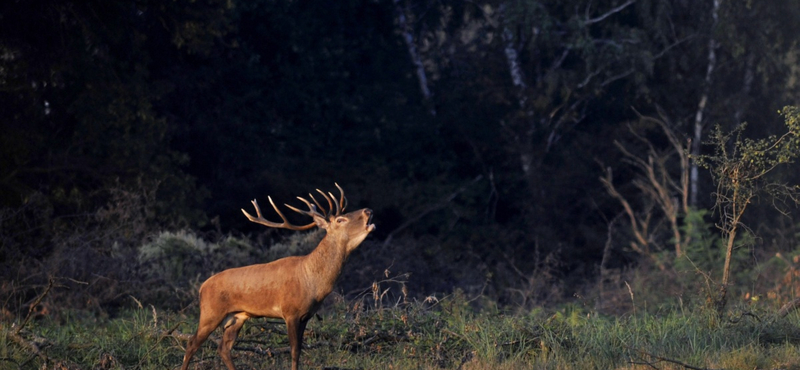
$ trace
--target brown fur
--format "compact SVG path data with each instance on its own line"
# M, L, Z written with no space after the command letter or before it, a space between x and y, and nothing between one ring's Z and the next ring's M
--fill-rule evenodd
M314 314L327 295L331 292L348 256L366 237L375 227L370 223L372 211L367 208L341 215L332 215L327 219L318 213L313 215L317 226L326 229L327 233L316 249L306 256L284 258L268 263L229 269L212 276L200 286L200 318L197 331L188 342L181 370L186 370L193 355L211 333L223 323L223 336L218 351L228 370L236 370L229 354L240 329L246 320L255 317L282 318L286 323L291 348L292 370L298 370L304 330L308 321Z

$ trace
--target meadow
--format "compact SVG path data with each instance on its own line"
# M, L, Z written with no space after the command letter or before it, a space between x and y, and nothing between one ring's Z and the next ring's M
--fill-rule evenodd
M725 316L703 307L637 311L622 315L606 315L576 303L550 309L534 309L524 313L507 311L478 297L469 297L459 291L445 296L430 296L423 300L410 299L397 289L376 286L349 300L337 294L332 295L306 330L306 348L301 359L303 366L310 369L800 369L800 315L795 311L780 313L757 302L732 308ZM0 336L0 369L173 369L180 366L186 341L196 327L197 309L193 305L181 310L165 310L142 304L131 295L129 305L110 317L82 311L68 310L26 321L4 322ZM289 368L288 342L283 322L262 319L249 321L243 329L232 353L238 369ZM220 334L219 329L194 357L190 369L210 369L223 368L215 349Z
M730 287L728 304L722 311L715 304L716 285L709 272L719 265L720 253L691 253L662 270L643 261L634 268L601 270L597 281L586 281L575 289L559 285L546 268L535 271L520 289L510 290L505 300L492 289L491 274L477 288L468 284L431 294L441 281L429 281L435 276L457 279L456 273L479 275L451 264L452 270L439 270L439 274L411 274L412 267L425 272L406 246L420 241L398 239L390 244L367 241L349 260L336 287L306 329L301 365L308 369L760 369L800 369L800 317L796 286L800 253L760 255L756 264L745 253L737 260L737 284ZM0 285L4 307L0 313L0 370L179 369L188 339L198 325L197 289L207 275L231 267L273 260L290 255L305 254L318 243L323 233L315 231L265 239L226 235L213 238L185 231L163 232L131 243L92 248L72 248L70 253L54 253L45 262L16 265L18 279L6 280ZM238 369L290 368L288 336L281 320L254 319L245 324L231 354ZM225 368L215 350L222 331L217 330L192 359L190 369L218 369ZM45 275L46 266L56 266L70 278ZM100 240L83 235L78 241Z

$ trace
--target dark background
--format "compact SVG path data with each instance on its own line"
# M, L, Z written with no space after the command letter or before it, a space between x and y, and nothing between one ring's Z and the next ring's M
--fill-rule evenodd
M348 272L379 280L387 267L394 273L412 272L409 282L417 296L459 288L517 305L568 298L596 279L606 242L614 243L608 268L622 270L645 263L630 247L625 217L609 232L609 222L623 209L598 181L606 167L614 168L614 183L639 211L649 212L633 181L636 173L613 142L620 142L636 154L647 149L631 132L646 138L661 152L671 149L657 125L640 120L638 114L663 118L682 139L692 137L701 98L708 98L701 121L704 141L715 124L726 130L748 121L747 137L763 137L785 131L778 109L798 102L798 45L800 4L790 1L723 2L716 11L712 1L524 1L444 2L409 0L277 1L257 0L148 1L6 1L0 5L0 195L4 292L10 294L52 276L96 284L99 290L130 285L137 272L114 267L161 230L190 230L211 240L230 235L253 238L263 248L287 235L247 222L240 212L253 199L292 203L317 188L334 192L334 181L344 187L352 208L372 207L378 229L352 259ZM748 214L748 225L758 236L757 248L771 252L796 249L796 221L758 204ZM702 168L695 208L711 210L715 184ZM669 255L669 233L654 227L655 254ZM778 170L780 181L798 183L798 168L793 163ZM113 304L125 290L117 288L100 303ZM714 232L715 212L707 213L708 227ZM514 81L512 61L518 63L520 80ZM425 67L421 80L414 57ZM669 165L671 176L678 176L675 163Z

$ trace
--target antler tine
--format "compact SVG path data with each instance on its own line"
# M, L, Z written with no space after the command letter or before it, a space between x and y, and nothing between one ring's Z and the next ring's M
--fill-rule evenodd
M342 214L342 209L339 205L339 201L337 200L336 199L331 192L328 192L328 196L333 200L333 203L336 207L336 211L333 215L338 216Z
M317 216L325 216L318 212L315 205L310 203L310 202L303 198L298 196L297 199L301 200L303 202L309 207L309 211L304 211L294 207L288 204L284 204L286 207L296 212L313 217L316 215Z
M332 193L328 192L329 197L330 196L334 203L336 207L335 217L341 215L341 209L339 201L334 197Z
M326 200L328 202L329 208L329 212L333 212L334 210L333 204L330 197L319 189L316 189Z
M299 226L294 225L289 222L284 215L275 204L269 195L268 200L283 221L282 223L278 223L266 220L262 215L258 204L255 199L250 202L255 206L257 217L254 217L243 209L241 209L244 214L250 221L264 225L268 227L279 228L283 228L293 230L307 230L315 226L315 221L307 225ZM304 214L309 214L292 207L289 208ZM313 212L313 207L311 207Z
M335 183L335 185L338 189L340 192L340 200L341 210L343 213L345 209L347 204L347 200L344 194L344 192L342 188L340 187L338 183Z
M254 205L256 211L257 217L254 217L247 212L243 209L240 209L248 219L253 222L260 223L266 222L270 224L269 226L275 225L279 225L279 224L268 221L262 217L259 205L255 199L250 202ZM274 202L273 204L271 198L267 197L273 205L274 208ZM283 218L283 215L278 210L278 214ZM272 227L278 227L274 226Z
M284 224L288 224L288 222L285 216L284 215L275 204L273 200L272 200L270 196L268 196L268 200L276 212L281 218L284 222ZM259 214L259 217L261 217L260 210L257 206L257 210ZM255 205L255 199L253 202L254 202Z
M317 201L311 193L309 193L309 196L314 203L319 209L323 214L324 218L327 218L327 214L330 213L325 211L323 206Z

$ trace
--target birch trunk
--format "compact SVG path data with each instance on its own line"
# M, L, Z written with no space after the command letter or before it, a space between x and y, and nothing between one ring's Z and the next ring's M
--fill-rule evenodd
M513 84L517 88L516 95L520 110L525 113L526 121L531 121L532 115L527 106L527 86L519 57L519 52L515 41L514 32L508 24L503 25L502 38L504 45L503 52L509 69L509 73ZM522 135L516 137L519 153L521 168L530 186L530 176L533 163L533 151L532 134L536 130L532 127ZM499 11L502 23L507 23L505 19L506 4L501 4ZM525 123L533 125L532 121Z
M720 4L720 0L713 0L712 15L712 24L709 36L708 51L708 61L705 79L702 93L695 117L691 153L695 157L700 155L700 148L702 141L702 132L704 124L703 119L704 114L712 81L712 77L716 64L716 52L717 43L714 34L718 21L718 13ZM690 178L690 205L695 208L697 204L699 174L698 165L694 161L691 163Z
M427 76L421 56L417 48L412 31L407 19L406 12L400 4L400 0L393 0L398 14L398 24L412 62L416 69L416 73L420 87L421 92L426 102L431 103L432 98L432 94L428 83ZM435 108L431 107L431 114L435 116L436 114Z
M513 31L508 26L504 27L502 36L505 43L504 52L509 68L510 75L514 86L518 87L522 92L527 86L524 80L524 76L520 64L518 56L518 52L514 43L514 38ZM519 93L518 96L521 108L524 108L524 94Z

